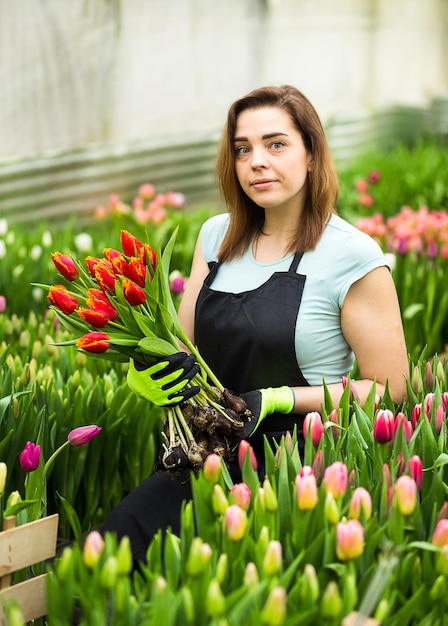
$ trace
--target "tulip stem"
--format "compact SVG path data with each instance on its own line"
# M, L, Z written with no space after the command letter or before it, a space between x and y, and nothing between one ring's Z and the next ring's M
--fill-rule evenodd
M67 439L60 447L56 449L46 462L44 466L43 472L45 477L55 459L63 449L69 445L69 441Z

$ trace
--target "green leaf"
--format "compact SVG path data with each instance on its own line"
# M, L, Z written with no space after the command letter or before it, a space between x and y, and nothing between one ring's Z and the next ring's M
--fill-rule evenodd
M404 319L409 320L413 319L416 315L425 309L425 307L423 303L415 303L410 305L404 310L402 315Z
M81 537L82 530L81 523L77 514L75 510L68 500L62 496L59 492L55 491L62 504L64 510L73 532L76 541L79 542Z

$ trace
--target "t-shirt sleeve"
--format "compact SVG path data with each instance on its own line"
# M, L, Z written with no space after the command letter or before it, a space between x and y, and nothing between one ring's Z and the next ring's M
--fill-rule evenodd
M229 217L228 213L221 213L210 218L202 225L201 232L202 251L204 259L207 263L217 260L217 255L218 251L227 229L229 221Z
M332 291L337 300L338 306L341 308L350 287L357 281L363 277L372 270L382 266L387 266L387 262L384 254L380 247L375 240L368 235L359 231L351 235L339 249L334 259L334 267L336 270L334 273L335 280Z

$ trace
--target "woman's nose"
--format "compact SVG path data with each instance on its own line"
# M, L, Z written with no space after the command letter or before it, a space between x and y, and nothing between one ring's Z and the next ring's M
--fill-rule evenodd
M251 165L252 169L267 168L267 162L266 155L264 150L260 149L253 148L252 152Z

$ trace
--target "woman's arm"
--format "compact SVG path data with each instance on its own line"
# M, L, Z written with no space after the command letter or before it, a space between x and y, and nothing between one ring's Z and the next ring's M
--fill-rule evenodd
M390 271L387 267L380 267L373 270L352 285L348 292L342 308L341 319L343 334L355 355L361 378L352 382L362 405L365 401L375 380L378 395L383 395L387 380L391 397L398 404L402 403L406 396L406 388L405 377L409 376L409 365L399 305L395 287ZM294 388L296 400L294 412L303 414L312 411L320 411L324 401L324 391L322 386ZM338 406L343 390L342 384L329 384L328 388L333 400L334 405Z
M207 264L203 257L202 250L201 235L199 235L196 245L193 258L190 275L180 303L178 314L182 326L193 345L195 343L194 334L195 308L197 299L204 280L209 273L209 269Z

